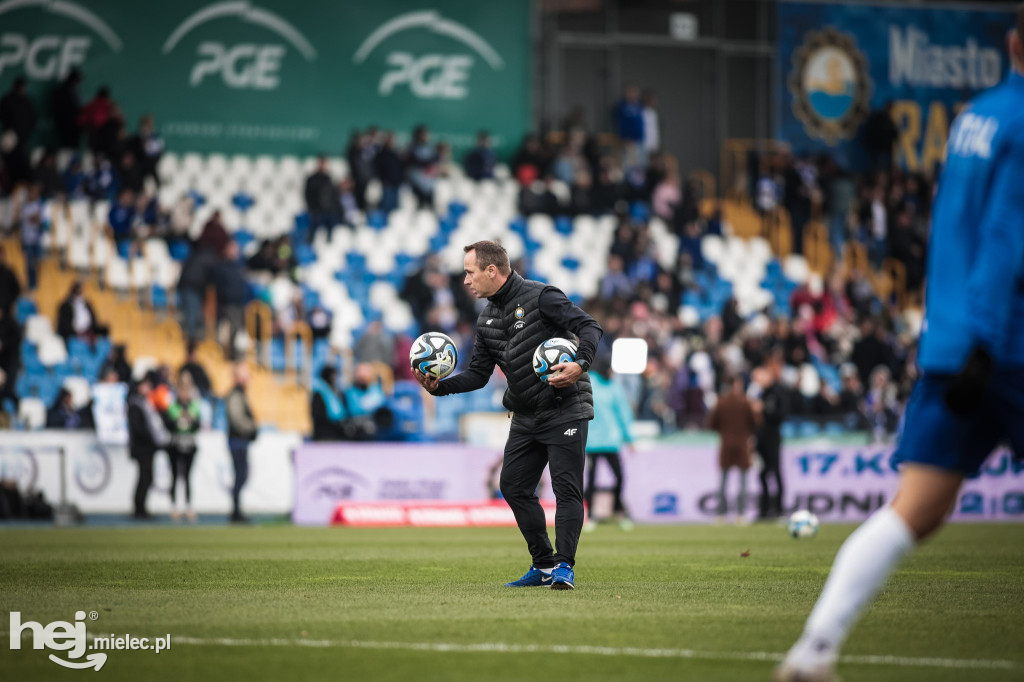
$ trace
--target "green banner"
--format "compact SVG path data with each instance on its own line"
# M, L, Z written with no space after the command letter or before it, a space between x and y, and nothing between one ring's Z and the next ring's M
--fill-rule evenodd
M100 85L108 85L125 112L130 131L143 113L153 113L170 150L264 154L341 153L352 129L374 124L406 137L415 125L423 122L457 151L471 146L477 129L490 129L500 152L513 148L530 125L530 0L437 0L426 5L409 0L378 2L327 0L278 0L206 2L193 0L166 3L134 0L0 0L0 90L6 92L15 76L26 75L39 115L39 141L50 142L50 94L67 71L77 66L86 74L81 95L86 102Z

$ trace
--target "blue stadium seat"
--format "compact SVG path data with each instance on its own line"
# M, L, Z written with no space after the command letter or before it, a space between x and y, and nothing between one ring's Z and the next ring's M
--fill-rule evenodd
M121 241L116 243L116 250L119 257L123 259L128 260L130 256L131 247L131 243L128 241Z
M645 223L649 221L650 217L650 207L644 202L637 201L630 204L630 216L635 222Z
M190 189L187 194L192 199L195 210L196 209L200 208L207 203L204 195L193 189Z
M255 204L255 199L247 193L243 192L239 192L232 196L232 203L238 210L244 214Z
M465 203L458 201L453 201L449 203L448 212L449 217L454 218L456 221L469 210Z
M31 372L36 371L45 372L45 368L39 360L38 349L36 345L27 341L23 341L21 345L21 357L23 366L27 372Z
M36 305L32 300L25 298L18 298L16 305L16 319L19 325L23 326L28 318L29 317L37 313L37 309Z
M567 216L557 216L555 219L555 231L560 234L567 236L572 234L573 228L572 219Z
M155 310L166 310L168 306L168 293L166 289L158 285L153 285L151 293L152 304Z
M562 266L567 270L571 271L575 271L579 269L580 265L580 261L573 257L566 257L561 262Z
M253 234L245 230L239 230L234 233L234 239L238 244L240 249L244 250L247 245L253 242L255 238Z
M285 346L283 338L274 336L271 340L270 347L270 360L271 370L275 372L284 372L286 365L286 361Z
M367 225L372 228L378 231L385 229L387 226L387 214L381 211L371 211L367 216Z
M181 262L186 261L191 252L191 246L189 242L185 240L176 240L169 242L169 253L174 260Z
M300 266L310 265L316 261L316 255L310 245L304 242L300 242L295 245L295 253L297 261Z
M527 224L524 218L518 217L510 222L510 230L514 233L520 235L521 237L525 237L527 233Z

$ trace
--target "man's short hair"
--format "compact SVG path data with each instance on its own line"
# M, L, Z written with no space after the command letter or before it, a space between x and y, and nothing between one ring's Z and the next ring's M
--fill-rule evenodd
M491 265L496 266L498 272L504 275L509 275L511 271L510 261L506 249L496 242L484 240L468 245L464 247L464 252L475 251L477 264L480 269L484 270Z

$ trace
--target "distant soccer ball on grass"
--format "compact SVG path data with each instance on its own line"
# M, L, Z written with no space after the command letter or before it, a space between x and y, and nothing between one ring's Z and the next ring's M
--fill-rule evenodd
M788 527L789 534L795 539L812 538L818 533L819 525L819 521L816 515L806 510L795 511L789 518Z
M434 332L429 332L421 335L413 343L410 350L410 360L412 368L432 377L443 379L449 375L455 370L458 360L458 355L455 343L450 337L442 333Z
M551 368L558 364L575 361L578 345L566 339L557 337L548 340L539 345L535 351L533 358L533 370L543 382L548 382L553 372Z

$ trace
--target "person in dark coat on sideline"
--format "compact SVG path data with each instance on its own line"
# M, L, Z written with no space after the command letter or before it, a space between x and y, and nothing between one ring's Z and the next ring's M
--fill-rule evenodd
M153 481L153 464L156 453L168 443L168 435L159 415L149 399L153 384L152 379L148 375L137 383L128 400L128 419L129 455L138 463L138 479L134 499L134 518L138 520L150 520L154 518L146 509L146 498Z

